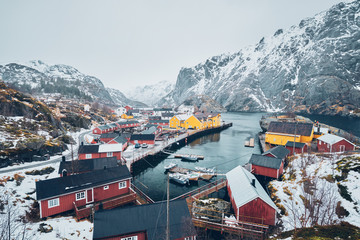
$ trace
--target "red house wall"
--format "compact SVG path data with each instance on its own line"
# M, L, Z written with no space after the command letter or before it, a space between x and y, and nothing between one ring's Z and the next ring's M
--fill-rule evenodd
M354 150L354 145L343 139L343 140L340 141L336 143L331 146L331 145L324 142L320 140L318 140L317 147L319 152L339 152L341 151L340 146L345 146L344 152L345 151L350 151Z
M76 193L82 192L87 190L82 190L75 193L70 193L66 195L59 196L59 206L50 208L48 208L48 200L54 199L56 198L45 199L47 200L41 200L41 217L45 217L57 214L71 210L75 209L74 208L73 202L75 202L77 207L81 206L86 205L86 193L85 195L85 199L80 200L76 202ZM103 186L97 187L94 188L93 193L94 198L93 201L96 202L104 200L113 197L118 196L129 193L130 181L128 178L126 181L127 183L126 188L119 189L119 182L122 182L123 180L113 183L108 185L110 189L104 190Z
M257 198L239 208L239 221L246 221L269 225L275 225L275 209L274 209L259 198ZM235 214L237 215L237 210L235 210Z
M93 130L93 134L101 134L101 130L98 128L94 128Z
M113 140L115 138L100 138L101 141L105 143L107 143Z
M137 233L136 233L124 235L114 237L102 238L100 239L113 240L120 240L127 237L137 236L137 239L140 240L144 240L148 239L146 237L146 233L144 232L139 232Z
M305 146L302 148L295 148L295 153L298 154L306 153L307 151L307 145L303 145ZM285 147L290 151L289 155L293 155L293 147L287 146Z
M137 143L141 144L146 143L152 145L150 144L155 144L155 140L137 140ZM129 141L133 144L135 144L135 140L133 140Z
M277 175L278 171L277 169L269 168L261 166L259 166L252 164L252 173L259 175L266 176L274 178L278 178L279 177L283 170L283 163L282 163L279 170L279 174ZM280 172L281 170L281 173Z
M91 158L87 158L90 159L101 158L105 158L107 157L107 153L92 153L92 157ZM119 160L121 159L121 152L113 152L113 157L116 157L118 161ZM78 158L79 160L83 160L87 159L86 156L86 154L84 153L82 153L78 155Z
M104 190L103 186L95 188L94 189L94 200L95 202L100 201L113 197L129 193L130 189L129 191L130 182L129 179L125 181L127 182L126 188L120 189L119 188L119 182L121 182L121 181L108 185L110 189Z

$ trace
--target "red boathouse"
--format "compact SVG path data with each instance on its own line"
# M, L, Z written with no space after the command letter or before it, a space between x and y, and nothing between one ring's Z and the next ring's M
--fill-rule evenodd
M265 156L267 155L252 154L249 163L251 167L251 171L253 174L265 176L274 178L278 179L283 172L284 165L284 161L282 159L273 157Z
M99 158L112 157L116 157L118 161L119 160L121 159L121 153L123 148L123 144L103 144L99 145L80 145L78 152L78 158L79 160L88 159Z
M325 134L327 135L323 135L318 138L317 139L317 148L319 152L330 152L330 153L334 152L338 152L351 151L355 150L355 144L352 143L346 139L345 138L330 134Z
M91 212L91 207L95 206L95 209L99 209L100 203L104 209L115 207L132 202L136 201L136 193L130 188L131 180L131 175L127 167L123 166L103 169L81 174L73 175L45 180L36 182L36 196L40 206L40 218L41 218L69 211L74 210L78 219L89 216Z
M275 225L276 219L276 210L277 208L273 202L265 191L261 185L257 180L254 175L249 172L241 166L239 166L226 173L227 181L227 187L229 194L231 203L236 215L237 221L243 221L256 223L268 225Z

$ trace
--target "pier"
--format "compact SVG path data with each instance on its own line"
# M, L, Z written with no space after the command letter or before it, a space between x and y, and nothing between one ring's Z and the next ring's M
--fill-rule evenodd
M184 146L189 142L195 139L208 134L219 132L228 128L232 126L232 123L225 123L218 127L201 130L188 130L188 132L184 133L173 138L170 138L163 141L157 141L153 147L145 148L140 148L136 150L135 149L131 152L123 152L122 161L121 159L122 164L126 165L132 173L132 166L134 163L144 159L150 156L154 156L162 154L168 154L165 149L170 149L174 147Z

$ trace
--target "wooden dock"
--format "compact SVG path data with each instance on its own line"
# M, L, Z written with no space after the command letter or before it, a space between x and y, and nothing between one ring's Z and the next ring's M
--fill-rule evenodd
M254 138L250 138L249 140L246 140L244 146L247 147L252 147L253 149L254 145Z
M173 138L168 139L165 141L163 141L159 144L155 144L154 147L150 147L145 150L143 149L138 150L126 155L124 151L121 162L122 164L127 166L130 172L132 172L132 164L143 159L149 156L154 156L162 153L166 149L170 149L175 143L176 145L183 144L187 144L187 140L190 138L200 137L200 136L214 132L220 131L228 128L232 126L232 123L225 123L218 127L201 130L188 130L188 132L184 133Z
M209 173L204 171L198 170L194 170L180 167L176 166L172 168L168 170L168 171L172 173L176 173L187 174L193 172L202 174L198 177L201 179L208 181L212 178L218 174L214 173Z
M204 158L204 156L202 155L188 154L177 154L173 156L176 158L191 157L195 157L199 160L203 160Z

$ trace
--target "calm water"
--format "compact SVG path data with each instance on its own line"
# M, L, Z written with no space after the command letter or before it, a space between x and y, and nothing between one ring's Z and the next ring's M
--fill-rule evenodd
M143 161L134 166L134 181L135 185L147 194L154 200L157 201L166 199L166 174L164 174L164 166L174 161L181 167L195 169L195 166L208 167L216 167L218 173L225 173L239 165L243 165L248 162L252 153L260 153L257 138L255 140L255 148L244 148L244 142L247 138L256 136L261 129L258 123L263 113L223 113L222 118L227 122L232 122L234 126L219 133L205 136L190 143L186 146L176 151L176 153L189 153L193 154L204 155L206 159L195 162L184 162L179 159L175 159L171 156L164 158L148 160L147 162ZM360 137L360 120L356 119L336 117L327 117L314 115L310 115L309 118L349 131ZM173 183L170 184L170 198L173 198L208 183L204 181L199 181L197 185L183 186ZM213 177L212 181L217 180Z
M216 167L218 173L225 173L237 166L247 163L252 153L259 153L260 151L256 141L256 148L244 148L244 142L247 138L255 136L261 129L259 125L259 120L263 114L260 113L222 113L222 120L233 123L233 127L227 129L219 133L205 136L193 141L186 146L176 151L176 153L189 153L193 154L204 155L206 159L195 162L184 162L179 159L174 159L171 155L165 159L151 160L142 163L133 168L142 169L134 171L134 184L156 201L166 199L166 174L164 174L164 166L174 161L181 167L195 169L195 166L208 167ZM198 185L182 186L175 183L170 183L170 198L172 198L197 188L208 183L204 181L199 181Z

